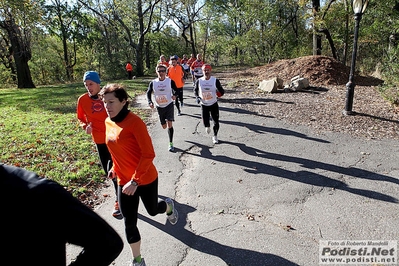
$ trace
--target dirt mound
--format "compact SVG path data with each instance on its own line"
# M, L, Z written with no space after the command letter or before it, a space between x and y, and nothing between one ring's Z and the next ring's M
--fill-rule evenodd
M345 107L346 85L349 79L350 68L329 57L323 56L306 56L299 58L282 60L266 65L248 69L238 69L218 72L214 75L219 78L226 90L226 96L220 99L221 102L225 101L254 114L270 116L293 124L313 127L317 132L330 131L347 133L357 137L377 139L389 138L394 139L399 139L399 108L393 106L382 97L376 86L384 82L380 79L355 75L354 82L356 86L353 102L353 116L344 116L343 111ZM274 93L266 93L258 89L259 81L268 80L275 77L281 78L285 85L289 84L292 78L298 75L309 80L310 88L300 92Z
M305 56L300 58L280 60L263 66L261 66L249 69L239 73L240 76L244 76L250 79L254 82L259 82L263 80L267 80L277 76L283 80L284 84L288 84L293 77L300 76L309 80L311 86L345 85L349 79L350 68L344 65L333 58L325 56ZM355 75L355 84L363 86L376 86L383 83L382 80L372 77L364 77Z

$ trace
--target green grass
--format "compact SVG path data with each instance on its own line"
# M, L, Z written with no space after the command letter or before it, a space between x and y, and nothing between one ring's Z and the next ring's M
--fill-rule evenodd
M30 89L4 88L0 89L0 161L6 164L17 166L33 171L44 177L57 181L69 190L73 195L78 196L94 189L104 182L104 174L99 162L95 146L90 135L86 134L79 126L76 116L76 105L78 97L87 91L81 82L68 85L46 86ZM144 93L148 86L150 78L125 81L114 81L124 85L131 97ZM129 108L145 120L146 112L132 108Z

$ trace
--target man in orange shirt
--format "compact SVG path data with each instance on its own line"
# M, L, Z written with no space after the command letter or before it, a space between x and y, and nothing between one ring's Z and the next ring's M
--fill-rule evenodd
M181 110L180 107L183 107L183 96L184 76L184 71L182 67L182 66L177 63L178 59L177 55L173 55L175 56L170 57L172 64L168 66L167 73L168 77L174 81L176 85L175 96L176 94L175 105L178 111L178 116L182 115L181 114Z
M128 74L128 78L130 81L133 77L133 67L130 61L128 61L125 68L126 68L126 70Z
M102 167L107 177L108 171L112 166L112 159L105 143L105 124L104 122L107 117L107 114L103 102L99 99L98 94L101 90L100 83L101 83L99 75L96 71L88 71L84 74L83 81L87 92L79 97L77 103L77 117L80 123L80 125L87 134L91 134L93 142L95 143ZM119 210L118 202L116 199L113 214L113 216L118 219L123 219ZM117 186L115 178L113 181L115 189L115 193L117 193Z

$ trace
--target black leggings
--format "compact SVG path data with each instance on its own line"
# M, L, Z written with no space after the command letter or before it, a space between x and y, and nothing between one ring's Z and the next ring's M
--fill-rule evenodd
M219 130L220 125L219 122L219 107L217 102L210 106L201 105L202 111L202 117L203 123L205 127L210 127L210 116L212 117L214 124L213 128L214 136L217 136L217 134Z
M100 159L100 161L106 176L108 176L108 172L112 167L112 158L107 147L105 143L103 144L96 144L97 151ZM117 199L118 188L116 187L118 187L116 178L115 177L112 181L114 185L116 197Z
M129 244L139 242L141 238L138 228L137 229L138 210L140 198L144 205L149 215L154 216L161 213L165 213L167 208L166 202L158 199L158 178L151 183L147 185L138 186L138 187L134 195L130 196L122 193L122 186L118 186L119 196L119 206L121 211L124 218L125 228L125 232L127 240Z
M177 89L176 90L176 95L177 93L176 97L175 104L179 112L180 110L180 105L181 104L183 104L183 88L179 88ZM180 104L179 105L179 100L180 102Z

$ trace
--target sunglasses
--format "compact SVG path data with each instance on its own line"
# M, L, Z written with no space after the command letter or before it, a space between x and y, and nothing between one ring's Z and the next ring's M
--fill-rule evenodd
M158 70L158 73L162 73L166 72L166 70Z

